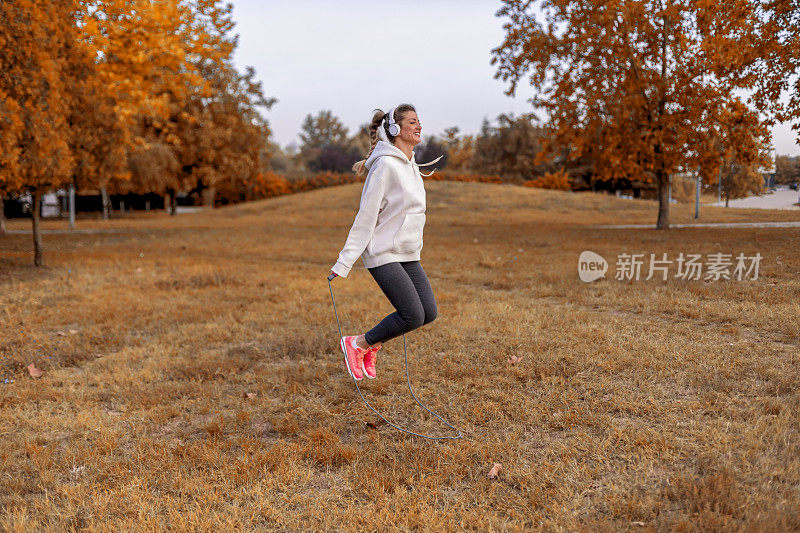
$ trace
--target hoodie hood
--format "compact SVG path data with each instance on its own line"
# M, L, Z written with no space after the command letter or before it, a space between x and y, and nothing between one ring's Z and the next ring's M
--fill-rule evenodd
M414 156L413 151L411 160L410 161L401 150L392 144L382 140L379 140L374 149L364 164L368 171L378 158L385 156L395 157L407 164L414 162Z

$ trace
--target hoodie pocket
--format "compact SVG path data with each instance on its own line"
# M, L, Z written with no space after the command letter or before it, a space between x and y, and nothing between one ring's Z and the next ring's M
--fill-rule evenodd
M424 213L410 213L405 215L401 226L394 238L394 251L397 253L413 253L421 249L423 244L423 229L426 217Z

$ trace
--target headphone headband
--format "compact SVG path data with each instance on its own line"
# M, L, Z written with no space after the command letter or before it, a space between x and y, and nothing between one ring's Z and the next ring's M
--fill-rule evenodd
M388 123L389 127L388 128L390 135L395 136L399 135L399 127L396 123L393 118L395 107L393 107L388 114Z

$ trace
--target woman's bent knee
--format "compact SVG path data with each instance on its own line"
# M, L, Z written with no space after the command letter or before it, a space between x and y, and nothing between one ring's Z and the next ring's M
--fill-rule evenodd
M405 328L407 332L418 328L424 325L426 316L420 309L420 312L413 312L401 317L405 325L404 330Z
M431 310L426 310L424 324L427 324L432 322L437 318L438 314L438 312L436 308L435 307Z
M410 330L417 329L423 326L425 323L424 317L415 317L415 319L413 320L408 322L408 326Z
M437 314L435 313L434 313L430 315L427 315L423 324L428 324L432 322L437 318Z

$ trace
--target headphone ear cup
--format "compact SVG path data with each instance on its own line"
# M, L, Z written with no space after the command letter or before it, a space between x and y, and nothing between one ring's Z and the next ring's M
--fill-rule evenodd
M395 123L389 125L389 131L390 135L394 137L400 134L400 126Z

